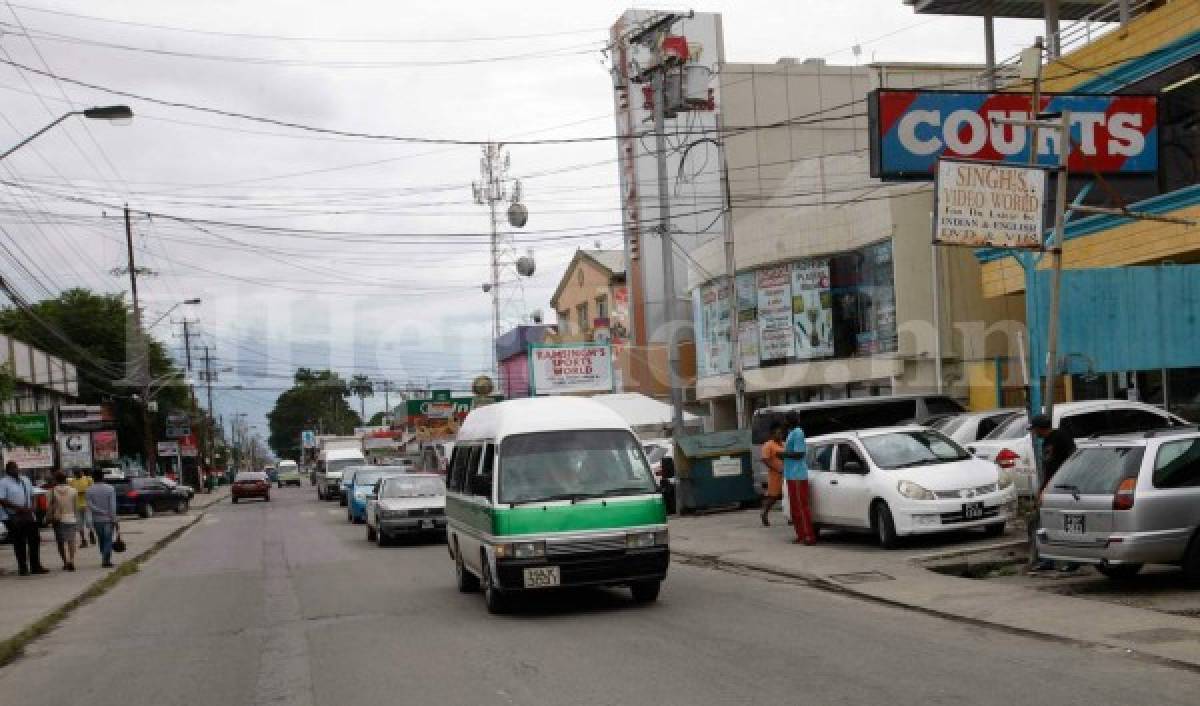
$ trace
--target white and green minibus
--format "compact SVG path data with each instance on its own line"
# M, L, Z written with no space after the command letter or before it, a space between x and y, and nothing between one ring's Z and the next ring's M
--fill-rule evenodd
M459 590L466 592L482 587L489 611L503 612L510 594L560 587L599 586L628 586L637 602L655 601L670 562L665 508L640 444L626 422L608 407L580 397L512 399L478 408L469 413L457 436L447 478L448 549L454 560Z

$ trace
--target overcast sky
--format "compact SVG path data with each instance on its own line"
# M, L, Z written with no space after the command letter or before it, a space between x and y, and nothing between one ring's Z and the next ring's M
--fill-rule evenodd
M109 271L126 263L120 204L160 216L134 216L138 264L156 271L140 283L148 324L184 298L202 297L203 305L177 309L153 328L183 356L177 321L185 314L198 321L193 360L205 344L218 359L217 413L245 412L266 436L265 414L298 365L335 368L338 372L463 389L473 376L489 369L490 301L478 285L488 279L487 210L472 203L470 183L479 176L479 148L336 137L124 97L81 86L71 80L142 96L355 133L463 140L605 136L613 133L611 82L601 51L610 25L629 4L617 2L396 2L284 0L123 0L118 4L72 0L0 0L0 58L29 68L0 64L0 144L14 144L70 108L126 102L138 116L126 127L72 118L1 164L4 277L31 300L74 286L125 293L129 282ZM983 61L981 19L917 16L899 0L738 0L696 3L691 10L722 12L728 62L773 61L782 56L826 58L830 63L855 63L850 46L862 45L861 60ZM534 248L538 273L524 284L524 310L549 309L548 297L576 247L619 247L615 149L610 140L567 145L513 145L511 174L522 178L530 217L521 248ZM1042 31L1036 22L998 22L997 53L1011 55ZM367 415L384 407L382 393L367 402ZM676 5L643 2L635 7L676 10Z

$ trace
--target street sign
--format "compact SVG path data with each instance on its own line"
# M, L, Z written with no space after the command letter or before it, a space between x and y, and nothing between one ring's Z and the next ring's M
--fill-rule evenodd
M91 433L92 451L95 462L106 461L117 461L119 457L118 446L118 439L116 431L109 430L107 431L96 431Z
M994 124L993 119L1028 119L1032 99L1026 94L923 90L878 89L868 96L868 124L871 176L887 180L932 180L939 158L965 158L1021 165L1029 164L1028 132L1025 128ZM1158 97L1150 95L1102 94L1043 94L1041 104L1041 113L1071 112L1072 140L1068 166L1072 172L1096 172L1120 175L1154 173L1158 167ZM1055 130L1038 130L1036 166L1058 167L1060 137Z
M183 436L179 441L180 455L187 457L198 457L198 443L196 437L190 433Z
M173 413L167 415L166 422L165 436L170 439L178 439L186 436L191 433L190 424L190 419L187 414Z
M86 432L64 432L58 436L60 463L63 469L90 468L93 464L91 441L90 434Z
M51 468L54 464L54 444L47 443L28 448L15 447L3 449L2 455L4 463L15 462L20 470L26 470L40 468Z
M35 413L5 415L8 421L31 438L37 444L48 444L51 440L49 419L45 412Z
M302 448L316 448L316 434L314 430L302 430L301 434Z
M161 457L164 456L178 456L180 452L180 447L178 442L174 441L161 441L157 443L157 455Z
M935 243L976 247L1041 248L1044 229L1045 198L1047 186L1047 171L1038 168L1010 166L994 163L941 159L936 172L935 211L933 239Z

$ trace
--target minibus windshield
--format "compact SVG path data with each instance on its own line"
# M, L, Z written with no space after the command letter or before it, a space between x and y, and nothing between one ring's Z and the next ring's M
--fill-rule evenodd
M502 443L498 497L501 503L522 503L553 499L577 499L657 492L654 480L638 442L629 432L618 430L578 430L533 433L509 437Z

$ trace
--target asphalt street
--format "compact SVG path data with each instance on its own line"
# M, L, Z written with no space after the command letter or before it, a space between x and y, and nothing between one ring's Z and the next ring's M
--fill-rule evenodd
M1123 703L1196 704L1200 674L1087 648L1019 636L918 614L787 583L675 563L659 603L636 607L622 589L544 595L520 604L511 616L490 617L478 595L459 594L444 543L426 542L380 548L366 541L363 526L346 524L344 508L316 501L312 488L273 490L271 503L218 504L200 523L105 596L81 609L0 673L0 701L26 706L80 704L92 706L430 704L832 704L1076 704Z

